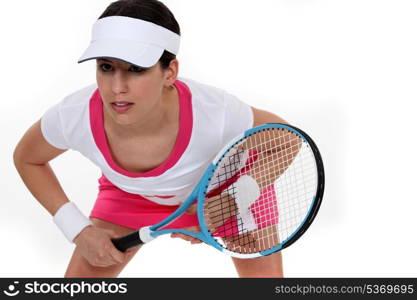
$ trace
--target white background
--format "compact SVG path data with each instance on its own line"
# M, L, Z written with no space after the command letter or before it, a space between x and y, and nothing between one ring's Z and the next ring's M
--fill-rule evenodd
M310 134L321 149L326 171L326 190L321 210L311 228L297 243L283 251L285 276L290 277L417 276L417 269L416 138L415 130L417 91L417 2L401 0L341 0L325 1L289 0L231 1L212 0L208 1L164 0L181 25L183 39L179 56L181 76L226 89L251 105L272 111ZM29 126L39 119L45 110L68 94L95 81L94 62L79 65L75 63L89 42L91 26L110 2L77 0L67 1L26 1L6 1L0 9L1 71L0 165L1 169L0 229L0 277L62 277L74 246L68 243L52 222L51 218L26 189L13 166L12 155L15 145ZM184 241L164 236L143 247L121 276L135 277L237 277L230 258L205 245L190 245ZM69 197L88 215L97 194L97 180L101 172L77 152L69 151L51 163Z

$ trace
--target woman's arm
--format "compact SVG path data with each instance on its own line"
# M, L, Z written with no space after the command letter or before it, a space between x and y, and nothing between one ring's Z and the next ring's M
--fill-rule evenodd
M31 193L48 212L52 215L64 204L69 201L53 171L48 162L66 151L51 146L44 138L42 134L39 120L29 128L17 145L15 149L13 157L15 166L23 181Z
M52 146L45 140L41 131L40 120L29 128L17 145L13 156L15 165L17 170L28 189L37 200L51 215L55 215L60 208L69 201L53 171L49 164L51 160L65 152L66 150L59 149ZM115 248L111 242L111 238L116 237L114 232L97 227L93 225L85 227L85 224L80 224L79 228L83 228L72 240L80 249L81 254L91 265L104 267L120 263L126 260L126 254L120 252ZM77 212L63 217L71 219L69 225L76 226L73 216L77 217ZM81 219L86 217L78 217Z
M255 178L260 174L268 172L274 176L266 176L262 175L261 178L257 179L259 187L263 189L267 187L286 170L296 157L301 147L301 140L296 134L285 132L287 133L282 133L279 131L273 131L266 135L262 144L254 148L258 153L258 159L252 166L251 170L248 174ZM267 123L280 123L290 125L290 124L280 117L270 112L258 109L252 107L254 120L253 128L254 127ZM256 141L252 141L250 137L246 142L242 144L242 148L250 147L256 144ZM264 164L265 161L275 161L278 163L268 164ZM265 147L270 147L268 151L265 151Z
M267 123L277 123L288 124L289 126L289 123L280 117L270 112L252 107L254 123L253 122L253 127L254 127Z

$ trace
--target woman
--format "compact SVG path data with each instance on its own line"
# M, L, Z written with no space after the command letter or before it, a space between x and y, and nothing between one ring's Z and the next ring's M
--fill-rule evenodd
M70 242L76 243L76 247L66 272L65 277L116 277L140 248L123 253L114 248L111 239L128 233L137 228L150 225L164 218L174 211L190 192L212 158L227 141L248 128L271 122L287 123L282 119L271 113L251 107L225 91L184 78L178 79L179 61L175 58L179 48L180 28L174 16L164 4L155 0L120 0L109 5L94 26L92 42L78 62L95 59L97 64L96 77L97 83L75 92L48 110L25 134L15 149L14 157L15 165L27 187L44 208L53 216L54 221ZM69 149L77 150L98 166L104 175L99 179L99 193L89 219L85 217L67 197L48 162ZM266 257L253 259L232 258L240 277L283 277L281 253L277 253ZM189 212L171 224L170 228L182 228L194 231L199 231L195 208L191 207ZM201 241L182 234L172 234L193 244Z

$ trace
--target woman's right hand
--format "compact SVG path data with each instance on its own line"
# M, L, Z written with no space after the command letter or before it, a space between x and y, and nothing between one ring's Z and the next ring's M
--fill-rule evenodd
M125 261L131 253L128 251L124 253L117 250L111 241L111 239L118 236L111 230L101 228L94 225L91 225L84 228L73 241L79 249L81 254L92 266L105 267L125 262Z

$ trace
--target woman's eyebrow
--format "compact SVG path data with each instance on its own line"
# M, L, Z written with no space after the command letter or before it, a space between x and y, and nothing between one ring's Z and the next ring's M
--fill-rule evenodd
M118 64L119 63L105 58L98 58L97 61L102 61L113 64L117 66ZM120 62L121 67L124 68L122 67L127 68L131 68L129 67L134 66L133 64L125 62Z
M113 63L113 61L103 58L99 58L98 60L107 62L112 63Z

